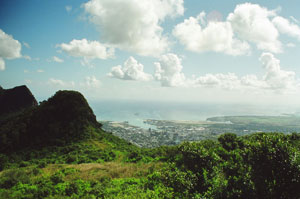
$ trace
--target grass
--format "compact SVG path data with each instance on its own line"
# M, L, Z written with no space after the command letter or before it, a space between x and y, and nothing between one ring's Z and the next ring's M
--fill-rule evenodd
M133 163L111 162L106 162L104 163L95 163L73 164L50 164L46 167L42 169L41 175L47 176L51 176L60 171L64 170L68 170L71 172L66 172L65 179L70 181L78 179L89 181L94 180L98 180L102 178L109 178L113 179L118 178L131 178L135 177L137 178L145 176L149 173L149 170L155 170L161 167L162 163ZM1 178L1 172L0 175Z
M89 144L93 145L97 147L98 147L98 148L103 150L109 147L110 146L106 143L95 140L90 140L86 143Z

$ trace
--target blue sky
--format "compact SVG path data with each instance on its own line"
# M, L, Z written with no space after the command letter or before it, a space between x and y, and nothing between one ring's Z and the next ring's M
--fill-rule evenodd
M300 23L299 2L292 0L284 3L280 1L233 1L155 0L92 0L88 1L70 0L32 0L28 1L18 0L5 0L0 2L0 85L4 88L10 88L25 83L39 100L47 99L58 90L69 89L81 91L89 100L119 99L169 101L270 104L286 104L299 105L300 82L299 80L300 68L299 56L300 52Z

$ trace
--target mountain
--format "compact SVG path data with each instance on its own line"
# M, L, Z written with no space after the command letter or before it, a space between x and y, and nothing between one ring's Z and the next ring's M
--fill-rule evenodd
M17 113L11 114L0 122L0 170L11 167L11 165L18 166L23 165L23 161L29 161L31 165L40 162L41 164L58 163L87 163L96 161L100 162L111 161L117 158L116 153L119 159L128 159L126 154L130 155L134 151L138 150L138 147L101 129L101 124L97 122L96 117L83 95L76 91L70 91L64 90L62 91L57 91L53 96L37 105L28 107ZM134 161L137 157L136 152L128 158Z
M20 86L18 86L11 89L4 89L0 86L0 117L7 114L15 112L18 112L25 109L29 107L37 106L37 102L35 98L29 89L24 85Z
M52 145L60 145L74 141L87 138L92 136L88 128L98 128L102 126L96 121L96 117L84 97L79 92L73 91L59 91L53 96L46 101L37 106L33 96L29 96L30 92L27 88L22 86L23 87L17 87L6 92L4 100L9 99L13 102L10 105L16 104L17 108L11 108L6 110L19 110L27 104L27 109L12 117L0 124L0 151L9 151L19 149L26 147L40 147ZM21 96L26 96L23 104L19 102L17 98ZM10 104L6 101L7 104Z

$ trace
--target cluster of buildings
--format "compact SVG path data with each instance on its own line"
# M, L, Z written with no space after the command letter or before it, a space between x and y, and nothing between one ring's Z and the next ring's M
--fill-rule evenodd
M153 128L147 128L147 129L129 124L128 122L123 122L101 121L102 127L105 131L110 132L117 136L122 138L138 146L147 148L151 148L160 146L165 145L175 145L180 143L184 141L194 141L206 139L213 139L217 136L207 128L200 126L197 124L184 124L180 123L161 120L145 120L144 122L153 126Z

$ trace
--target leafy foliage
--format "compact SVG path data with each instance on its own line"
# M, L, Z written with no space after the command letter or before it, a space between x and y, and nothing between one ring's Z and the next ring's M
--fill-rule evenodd
M233 134L225 134L219 137L218 142L206 140L206 141L190 143L183 143L177 148L180 156L175 162L180 171L187 174L191 172L196 178L189 189L190 197L199 194L203 197L208 198L300 198L300 193L293 191L300 187L300 173L299 142L294 141L300 138L296 134L290 135L286 135L278 133L258 133L248 136L242 137L238 137ZM191 178L188 174L183 182L191 182ZM178 185L174 184L164 183L174 188Z
M7 169L0 173L0 197L21 198L200 198L218 198L222 199L243 198L287 198L295 199L300 197L297 191L300 186L300 138L299 134L286 135L278 133L259 133L248 136L238 137L233 134L225 134L219 137L218 141L207 140L198 142L187 142L175 147L163 147L152 150L146 149L141 149L125 143L109 148L116 154L116 158L105 160L117 162L122 152L123 163L119 163L120 168L115 168L110 175L99 174L104 172L103 167L88 170L89 174L82 174L83 170L80 165L72 167L63 166L53 172L45 172L52 168L47 162L45 168L39 168L39 163L32 167L32 160L39 161L39 156L34 159L28 159L28 163L23 168ZM75 152L79 154L71 164L80 164L83 156L87 158L83 161L98 162L93 157L79 152L87 150L87 154L97 154L94 156L99 158L97 145L75 144L62 149L71 154ZM138 164L149 161L162 166L148 167L148 172L137 174L124 178L122 167L132 167L128 164ZM117 138L108 135L101 140L112 145L117 142L106 142ZM54 154L60 162L69 161L62 156ZM113 157L109 152L107 157ZM112 165L106 168L112 169ZM40 160L49 161L45 158ZM163 164L158 162L167 161ZM49 155L55 151L48 152Z
M46 146L42 148L26 148L22 150L18 150L10 153L4 154L0 154L0 171L3 169L25 167L32 165L36 165L40 168L44 168L47 164L69 164L96 163L100 163L117 160L127 162L137 162L137 160L132 158L132 153L138 152L138 156L143 157L140 161L147 162L151 161L153 158L146 156L144 157L143 153L141 153L139 148L121 139L101 130L90 127L89 130L94 137L90 139L85 139L81 141L73 142L63 146Z

